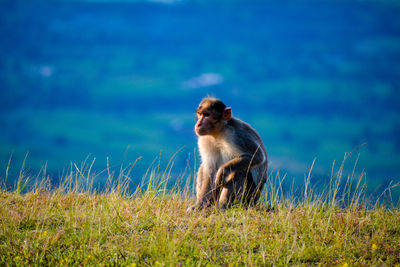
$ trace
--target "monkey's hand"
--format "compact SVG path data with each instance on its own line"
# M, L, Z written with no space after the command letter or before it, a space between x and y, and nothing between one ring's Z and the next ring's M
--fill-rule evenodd
M236 177L240 177L247 174L249 171L251 163L251 157L247 156L240 156L242 157L235 158L221 166L217 172L215 182L216 187L221 186L219 187L224 186L228 183L232 181Z
M197 210L198 210L198 209L197 205L192 205L194 206L191 206L186 209L186 213L191 213Z
M191 213L197 211L203 210L208 207L206 206L208 205L206 205L202 203L198 204L196 204L187 208L186 211L186 213Z
M238 171L236 171L232 168L233 167L229 165L227 166L222 166L218 171L216 175L216 177L215 184L216 188L221 187L225 185L234 179L234 178L238 173Z

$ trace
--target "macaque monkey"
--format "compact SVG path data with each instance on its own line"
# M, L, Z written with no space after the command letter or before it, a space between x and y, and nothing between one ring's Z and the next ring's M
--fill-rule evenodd
M254 129L248 124L236 118L231 116L231 108L227 107L221 100L211 97L207 97L202 100L196 111L197 115L197 122L195 125L195 131L198 137L198 145L202 163L198 171L197 177L196 196L197 200L195 205L188 208L187 212L207 208L217 201L219 209L224 209L233 204L241 203L245 205L254 205L258 200L267 178L267 170L268 166L266 149L260 137Z

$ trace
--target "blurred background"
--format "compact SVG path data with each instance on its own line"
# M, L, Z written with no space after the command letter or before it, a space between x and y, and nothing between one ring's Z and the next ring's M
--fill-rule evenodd
M345 154L365 143L346 163L345 170L350 174L358 158L355 174L366 173L368 193L375 194L400 179L400 18L400 2L387 0L296 0L292 1L220 0L183 1L171 0L135 1L0 1L0 180L9 187L13 186L28 152L25 170L34 175L45 165L47 174L56 182L71 168L71 163L81 164L88 156L88 163L95 159L94 169L99 173L107 167L107 157L110 166L116 168L142 157L133 169L132 178L138 182L154 160L164 167L175 153L172 178L186 173L193 174L199 163L194 131L195 109L202 98L210 94L222 99L232 109L235 116L250 123L262 136L268 151L271 172L287 173L285 189L293 183L302 183L316 157L312 180L324 183L329 179L334 161L336 171ZM100 176L98 182L100 187L104 181ZM398 197L399 189L393 193Z

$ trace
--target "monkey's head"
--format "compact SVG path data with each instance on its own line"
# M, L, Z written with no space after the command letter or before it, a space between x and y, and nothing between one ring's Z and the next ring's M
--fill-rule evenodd
M222 101L216 98L211 97L207 97L202 100L198 107L196 111L197 117L197 122L195 126L195 131L198 136L209 135L216 136L220 133L223 126L225 122L231 119L231 108L227 107Z

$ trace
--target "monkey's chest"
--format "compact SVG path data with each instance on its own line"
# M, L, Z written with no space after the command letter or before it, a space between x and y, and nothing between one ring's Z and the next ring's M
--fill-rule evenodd
M235 146L229 143L225 142L206 142L200 145L199 146L200 152L202 159L203 163L205 163L211 167L212 166L219 168L220 166L233 159L240 156L239 150L235 148Z

